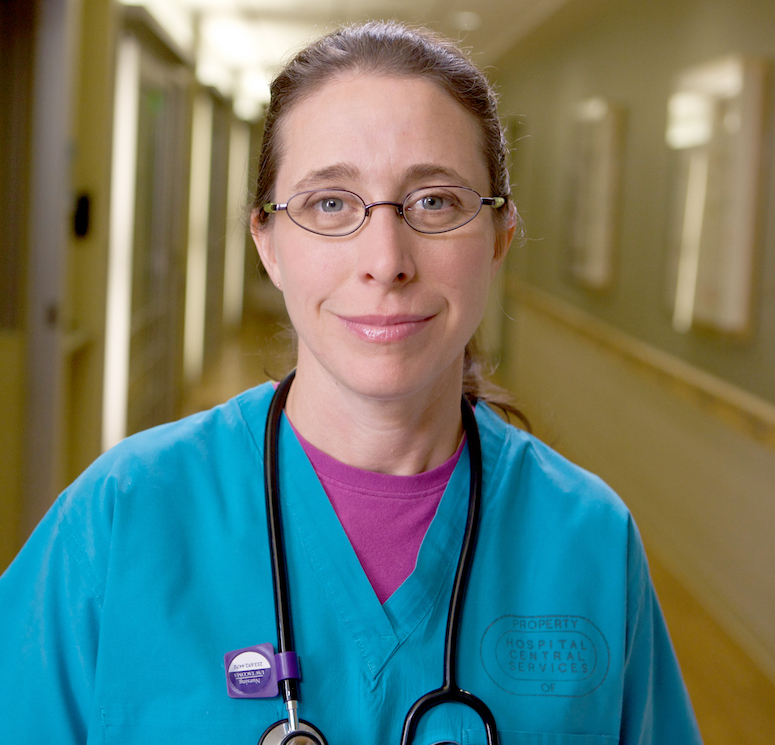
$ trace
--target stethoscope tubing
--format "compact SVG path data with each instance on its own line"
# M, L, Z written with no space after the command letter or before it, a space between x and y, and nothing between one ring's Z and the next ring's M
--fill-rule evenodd
M270 405L265 433L264 452L264 470L268 527L270 539L269 543L273 585L278 647L278 653L294 652L294 647L288 581L279 498L279 462L278 453L280 421L288 394L295 375L295 369L278 385ZM284 701L298 700L298 683L294 678L290 678L279 682Z
M473 410L467 399L461 398L461 411L471 464L469 501L466 526L451 597L448 616L445 642L444 665L444 687L457 689L456 668L459 626L478 535L482 487L482 461L481 444Z
M461 412L470 458L470 477L469 500L464 537L454 580L448 613L445 637L442 686L424 695L414 703L407 714L402 731L401 745L410 745L413 741L419 720L428 710L442 703L461 703L475 710L485 725L488 745L498 745L498 737L494 717L484 701L457 686L456 665L460 621L477 540L481 505L482 483L482 460L481 443L472 406L464 396L461 400ZM279 438L280 422L287 397L295 375L295 369L278 385L269 408L264 443L264 473L270 558L272 574L278 647L278 654L294 652L293 632L279 497ZM298 682L294 677L280 681L280 687L286 707L295 714L295 704L298 700ZM261 740L273 729L274 725L266 731ZM324 744L326 739L315 729Z
M473 408L464 395L461 401L461 413L469 451L470 473L469 502L464 536L453 585L448 614L445 638L443 682L441 687L425 694L413 704L406 716L402 732L401 745L411 745L419 722L426 712L438 705L445 703L460 703L468 706L478 713L485 726L488 745L498 745L497 727L491 711L482 700L458 686L456 664L460 622L477 541L480 518L482 487L482 455L480 438Z

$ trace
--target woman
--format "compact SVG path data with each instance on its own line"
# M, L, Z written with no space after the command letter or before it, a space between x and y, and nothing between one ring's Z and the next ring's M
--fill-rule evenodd
M11 742L94 742L281 743L525 743L557 745L698 743L699 735L652 586L639 536L625 507L603 484L498 417L484 400L468 344L483 314L487 291L519 222L509 194L503 141L492 92L483 76L456 47L421 31L377 23L340 30L303 50L274 81L252 218L254 240L269 277L282 291L299 342L295 378L253 389L217 409L130 438L102 457L65 491L1 582L0 607L17 609L0 622L4 693L0 702ZM460 583L460 628L447 629L453 585ZM477 542L465 523L480 490ZM286 593L290 608L275 621L275 593ZM420 697L439 688L459 702L446 703ZM462 545L473 565L455 578ZM284 543L271 558L269 532ZM298 652L302 666L299 683L292 652Z

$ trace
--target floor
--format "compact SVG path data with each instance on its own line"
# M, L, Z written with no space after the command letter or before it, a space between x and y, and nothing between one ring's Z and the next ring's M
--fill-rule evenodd
M766 677L751 659L707 613L668 570L651 555L652 574L684 674L706 745L775 745L775 684ZM281 377L292 365L289 355L290 333L273 317L259 317L226 341L219 360L208 369L200 386L191 392L186 403L186 413L211 407L247 388L269 379ZM648 535L643 539L648 546Z
M766 677L750 658L682 586L652 555L650 559L652 575L673 640L706 745L775 745L775 684Z

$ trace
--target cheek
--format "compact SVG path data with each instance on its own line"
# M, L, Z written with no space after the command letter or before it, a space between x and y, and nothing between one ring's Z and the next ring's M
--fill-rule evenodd
M302 236L295 236L290 240L277 241L277 258L285 299L289 312L318 305L332 295L347 279L347 265L346 256L329 246L314 245Z
M450 252L447 258L448 265L452 266L454 261L454 274L458 286L467 288L473 293L484 288L485 293L493 273L493 261L494 249L490 247L489 241L485 241L479 240L472 240L454 248L454 253Z
M466 323L476 325L483 314L486 304L488 291L491 283L492 271L488 253L482 251L481 245L462 248L453 262L449 257L441 268L449 294L449 299L453 313L465 319Z
M291 229L287 224L276 224L274 230L274 247L277 264L284 287L304 286L308 280L307 276L314 273L314 266L318 254L308 246L303 233L299 234Z

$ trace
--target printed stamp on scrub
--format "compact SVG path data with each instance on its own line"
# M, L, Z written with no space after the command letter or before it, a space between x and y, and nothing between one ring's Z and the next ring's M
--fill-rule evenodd
M492 623L483 634L481 645L481 659L486 672L497 686L515 695L578 697L587 695L600 686L607 675L610 661L609 648L605 638L598 628L589 620L578 616L549 615L545 616L503 616Z

